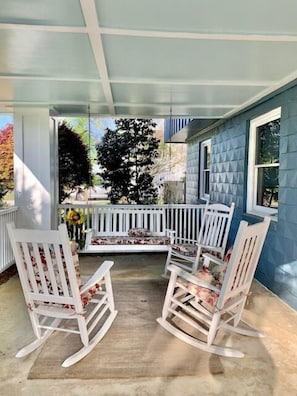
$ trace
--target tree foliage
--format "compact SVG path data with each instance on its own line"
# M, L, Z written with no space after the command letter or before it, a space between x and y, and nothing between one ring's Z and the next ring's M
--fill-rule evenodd
M93 164L96 158L96 151L95 147L96 143L96 140L92 131L92 128L93 118L90 119L86 117L80 117L76 118L67 118L64 120L68 127L69 128L71 129L79 135L83 143L87 148L88 146L89 156L91 161Z
M13 190L14 186L14 171L13 158L14 154L13 131L13 125L8 123L5 128L0 131L0 201L4 197L7 192Z
M256 162L259 165L268 165L260 167L259 170L258 177L261 183L259 181L259 186L257 198L257 203L264 206L271 207L278 207L279 169L269 165L279 163L279 152L280 130L280 119L276 119L258 127L257 155Z
M62 202L69 196L71 192L77 190L82 186L88 187L92 185L91 172L91 162L88 156L88 147L83 142L79 135L72 130L64 121L58 128L58 142L59 164L59 201Z
M112 204L118 203L122 196L128 197L128 202L134 202L138 204L151 204L156 203L157 197L157 189L152 185L153 178L150 171L155 159L158 157L158 152L159 140L154 137L154 129L156 124L149 119L120 119L115 120L116 130L107 129L101 143L96 146L98 158L98 162L102 170L100 174L105 188L110 187L109 198Z
M153 176L164 173L170 172L174 172L178 169L185 168L187 152L186 144L176 143L166 143L162 142L159 146L159 155L153 165L151 169L151 173Z

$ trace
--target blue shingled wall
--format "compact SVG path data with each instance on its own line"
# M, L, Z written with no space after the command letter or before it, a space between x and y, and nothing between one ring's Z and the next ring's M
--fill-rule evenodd
M279 200L278 220L272 222L267 237L256 275L257 279L297 310L297 86L287 90L235 117L226 121L221 125L212 130L210 134L212 141L212 163L210 181L210 200L229 204L233 201L236 205L235 214L230 236L230 245L234 239L240 220L243 219L254 222L262 219L246 214L246 196L247 160L249 121L254 118L275 108L281 106L282 111L281 116L280 143ZM198 168L199 142L206 138L201 136L189 142L187 176L187 203L197 201L198 193Z

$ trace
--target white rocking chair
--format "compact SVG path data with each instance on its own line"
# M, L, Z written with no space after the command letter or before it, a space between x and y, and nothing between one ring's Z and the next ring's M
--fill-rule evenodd
M105 261L88 281L82 286L80 280L78 256L75 250L71 248L65 224L60 225L58 230L40 230L16 229L12 222L7 227L26 303L32 326L36 339L17 353L16 357L24 357L42 345L55 330L78 334L83 345L81 349L64 361L62 366L67 367L73 365L87 355L106 334L117 314L114 303L110 272L113 262Z
M226 247L228 239L229 232L234 211L234 203L232 203L230 207L222 204L207 204L203 216L197 242L196 244L190 243L175 243L170 246L167 257L163 276L169 278L169 265L173 264L189 272L194 273L197 269L201 260L203 253L208 252L215 254L220 258L224 257Z
M204 351L223 356L232 357L241 357L245 355L240 351L218 345L214 343L216 337L219 330L225 330L249 336L262 337L261 333L246 327L239 327L246 301L270 223L268 216L264 221L250 226L246 221L241 221L228 264L209 254L205 254L205 262L206 266L195 274L191 274L174 265L169 266L171 274L163 307L162 316L157 319L158 323L175 336L187 343ZM221 272L217 267L211 269L210 262L223 264Z

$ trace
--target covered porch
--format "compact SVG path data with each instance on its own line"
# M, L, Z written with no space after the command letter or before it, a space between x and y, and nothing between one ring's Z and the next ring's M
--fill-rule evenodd
M235 1L208 3L192 0L185 5L179 1L163 2L153 1L149 3L131 0L119 5L106 0L46 0L42 2L28 1L26 11L20 0L7 0L2 3L0 22L0 51L2 55L0 65L0 112L14 114L15 150L15 201L20 210L19 225L46 228L57 228L56 208L58 203L57 184L57 124L59 117L99 117L164 118L172 121L167 136L169 142L187 142L190 149L187 162L187 180L186 203L196 203L198 198L199 138L193 143L192 138L200 136L201 132L208 134L210 128L215 126L220 129L216 136L221 136L222 124L229 120L234 131L228 127L226 133L235 137L229 141L226 135L217 144L224 152L216 151L216 161L223 161L216 170L210 200L217 201L237 200L241 209L236 214L237 224L245 215L245 195L246 175L242 173L245 163L242 153L247 151L245 121L242 135L238 136L238 127L231 117L240 116L261 102L266 110L272 105L265 102L296 85L296 4L290 1L280 3L267 1L241 4ZM295 241L290 239L295 234L296 220L287 227L287 217L291 219L292 207L279 211L285 220L273 226L273 245L277 250L270 254L275 262L269 256L263 272L263 279L270 288L274 287L274 279L278 266L292 262L296 255ZM289 150L295 150L293 121L285 121L290 131L284 131L285 140L282 146L289 158L284 158L284 165L290 160L293 164L283 170L284 180L292 180L287 175L288 170L295 171L294 157ZM295 115L295 96L284 98L288 105L283 118ZM296 201L290 191L284 191L283 195L291 206ZM280 62L275 61L278 56L286 61Z
M297 313L255 280L244 317L250 323L265 334L265 338L257 339L233 335L225 342L240 346L246 355L241 359L216 357L202 351L191 349L192 357L200 368L198 373L185 374L165 377L161 375L150 376L150 371L154 361L145 362L147 369L143 376L125 377L125 366L118 378L112 376L104 378L96 377L94 372L86 373L86 366L90 368L90 362L98 358L103 359L106 365L116 366L120 356L115 356L113 350L117 351L117 340L113 339L111 330L102 341L114 343L114 347L106 356L104 344L99 343L92 353L72 368L62 369L59 365L59 358L63 359L63 352L54 355L57 360L53 361L51 356L47 356L47 362L38 368L38 362L42 357L42 349L36 351L24 359L15 359L15 353L25 343L30 342L33 337L18 278L16 274L0 286L0 302L2 315L1 338L1 360L0 389L3 394L28 396L34 394L49 396L57 394L78 395L96 394L113 396L124 395L156 395L169 396L223 395L227 394L242 395L295 395L297 384L295 369L295 361L297 350L297 336L294 330L297 325ZM104 259L113 259L115 263L111 274L115 289L115 304L119 305L127 287L132 282L147 282L152 285L159 281L162 273L166 255L162 254L94 255L80 257L81 268L83 275L90 275ZM151 342L141 351L145 355L151 352L156 361L165 344L170 350L170 345L176 347L174 337L161 328L154 319L151 324ZM147 306L150 302L148 294L145 302L142 294L134 297L133 302L125 312L133 321L138 318L140 306ZM126 351L121 354L121 361L126 361L126 367L133 365L131 354ZM157 337L161 350L148 351ZM187 365L179 356L175 363ZM133 350L134 341L130 340L130 349Z
M291 2L251 2L239 5L236 1L210 3L206 5L199 1L190 1L187 8L182 2L144 2L128 1L125 7L108 1L98 0L28 2L25 9L22 1L3 1L0 20L1 86L0 109L1 113L13 113L15 122L16 198L19 212L13 209L11 215L20 225L48 228L57 226L57 138L56 117L96 115L102 117L114 117L193 118L218 125L229 117L245 111L257 102L296 82L296 5ZM291 395L296 392L296 312L255 281L247 313L251 321L267 335L256 344L252 340L243 340L248 357L242 360L219 359L221 373L213 373L211 369L212 357L201 352L201 359L209 371L203 375L164 377L112 378L83 380L79 375L58 381L52 378L27 379L39 354L39 350L21 362L13 356L22 343L31 339L31 329L24 304L17 275L13 275L0 289L2 319L1 334L1 392L5 394L28 395L78 394L129 395L163 395L232 394ZM109 256L116 264L112 275L115 279L134 277L159 278L164 266L165 255ZM102 261L102 257L82 256L81 261L82 271L89 275ZM7 267L11 265L13 259L9 252L8 241L2 238L6 247L0 249ZM181 141L191 137L190 130ZM100 356L100 344L95 352ZM275 61L279 56L284 62Z

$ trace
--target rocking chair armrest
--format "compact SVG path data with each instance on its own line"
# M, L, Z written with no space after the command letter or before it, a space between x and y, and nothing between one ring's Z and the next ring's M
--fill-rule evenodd
M200 279L196 276L195 275L183 270L179 267L173 264L172 264L168 266L168 270L175 274L179 277L189 282L201 287L206 288L213 291L217 293L221 292L220 291L216 286L212 285L209 283Z
M208 250L209 251L220 253L221 252L221 248L219 247L208 245L209 244L196 243L197 247L199 247L203 249L203 248Z
M108 272L109 272L114 263L113 261L104 261L103 263L92 276L88 280L82 287L80 290L81 294L82 293L86 292L102 279L106 274Z
M204 253L202 255L204 259L203 266L208 267L209 267L210 262L220 265L224 265L224 260L221 259L209 253Z

